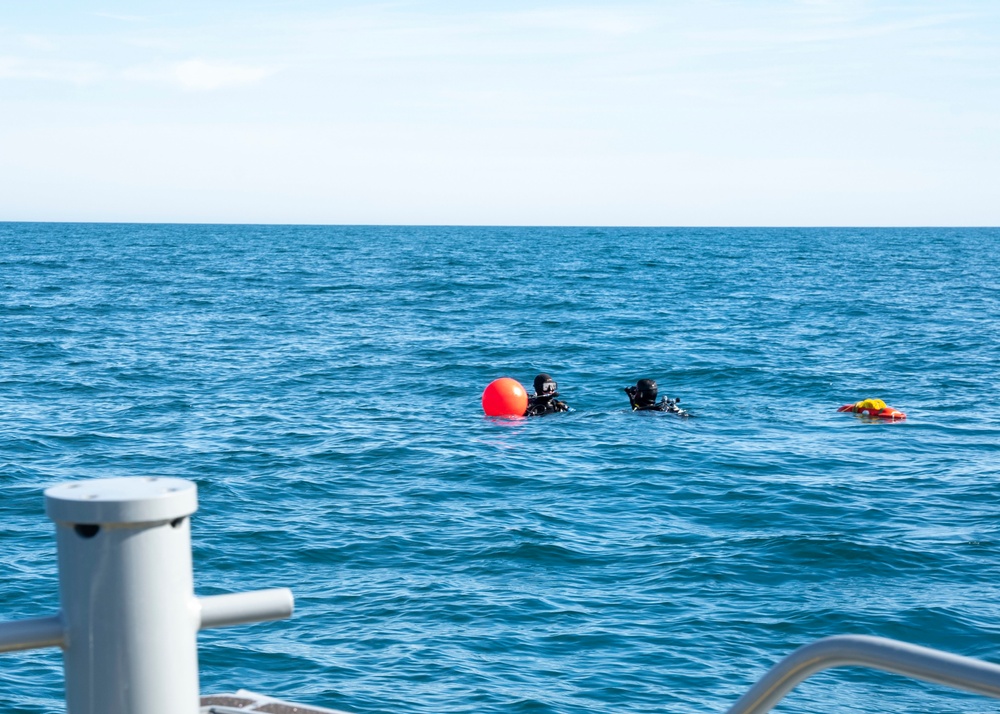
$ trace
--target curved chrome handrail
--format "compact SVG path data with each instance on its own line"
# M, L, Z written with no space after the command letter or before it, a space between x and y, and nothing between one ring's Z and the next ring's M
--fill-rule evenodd
M726 714L766 714L797 685L817 672L840 666L862 666L899 674L1000 699L1000 665L886 638L856 635L843 635L828 637L798 648L770 670L728 710Z

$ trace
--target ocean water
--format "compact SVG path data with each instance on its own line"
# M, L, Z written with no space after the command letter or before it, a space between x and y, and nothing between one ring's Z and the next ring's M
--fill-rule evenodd
M197 482L201 507L192 522L198 595L287 585L298 598L291 620L206 631L199 636L203 693L246 689L352 712L459 713L722 712L785 653L825 635L880 634L1000 663L1000 229L700 229L344 227L22 224L0 223L0 618L42 617L58 609L53 526L44 515L42 489L65 480L132 475L175 476ZM998 702L885 674L848 669L822 674L794 691L778 712L997 712ZM0 711L35 714L62 710L61 658L57 650L0 654ZM502 375L529 383L541 370L553 374L572 412L515 422L483 418L478 400L486 383ZM622 388L648 375L697 417L631 413ZM873 396L909 414L903 423L868 423L835 408Z

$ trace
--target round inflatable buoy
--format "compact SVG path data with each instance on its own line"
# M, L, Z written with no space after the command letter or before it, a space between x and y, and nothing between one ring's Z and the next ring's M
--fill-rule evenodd
M528 405L527 393L523 386L516 380L507 377L503 377L495 380L486 387L482 395L482 406L486 416L501 417L519 417L524 416Z
M838 409L838 412L852 412L866 417L893 420L901 420L906 419L906 414L886 405L885 402L879 399L866 399L853 404L844 405Z

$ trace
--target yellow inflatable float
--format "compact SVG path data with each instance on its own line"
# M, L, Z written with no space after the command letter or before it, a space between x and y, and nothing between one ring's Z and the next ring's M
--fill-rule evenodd
M850 412L869 417L891 420L902 420L906 418L906 414L886 405L885 402L879 399L866 399L856 403L843 406L838 409L838 412Z

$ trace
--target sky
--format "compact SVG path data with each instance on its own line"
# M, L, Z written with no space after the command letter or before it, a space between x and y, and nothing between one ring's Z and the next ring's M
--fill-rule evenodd
M0 4L0 221L76 221L357 224L716 226L998 226L1000 220L1000 2L978 1L720 0L496 2L204 1L126 1Z

